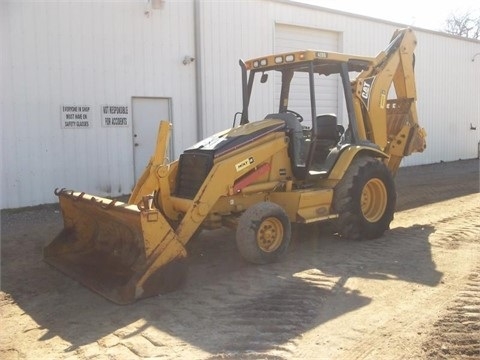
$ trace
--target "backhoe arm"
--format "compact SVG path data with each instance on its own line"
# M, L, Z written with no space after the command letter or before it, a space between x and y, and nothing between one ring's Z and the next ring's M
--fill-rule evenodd
M414 71L414 64L415 60L414 51L417 41L412 29L402 29L395 32L388 47L377 55L369 68L361 73L353 83L354 97L354 105L360 140L368 140L378 145L390 158L386 161L390 170L394 175L403 157L414 152L422 152L425 147L425 131L419 127L416 106L416 89Z

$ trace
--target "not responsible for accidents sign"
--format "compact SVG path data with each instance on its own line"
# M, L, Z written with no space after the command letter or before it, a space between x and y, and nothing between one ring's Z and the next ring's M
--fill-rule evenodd
M102 126L107 127L123 127L128 126L129 122L128 117L129 119L129 107L125 105L101 105L101 112Z
M67 129L71 129L90 128L92 124L92 107L88 105L61 105L61 127Z

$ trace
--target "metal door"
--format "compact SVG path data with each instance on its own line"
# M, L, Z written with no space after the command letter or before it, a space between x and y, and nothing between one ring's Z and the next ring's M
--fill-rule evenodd
M309 28L282 24L276 24L275 29L275 52L278 53L307 49L331 51L337 52L339 49L339 33L330 31ZM317 114L328 113L336 113L342 122L342 117L339 109L341 106L338 95L341 88L339 89L340 80L339 76L330 75L321 77L316 76L315 81L316 105ZM309 82L308 73L303 74L296 74L291 83L289 102L289 108L300 113L304 118L303 126L311 126L311 112L309 94ZM278 73L275 78L275 109L278 109L278 103L280 96L280 89L281 77Z
M148 163L155 149L159 122L164 119L172 122L171 113L171 98L132 97L132 113L133 135L134 170L135 182L139 179ZM169 155L169 159L173 159L173 151L172 140L173 136L170 136Z

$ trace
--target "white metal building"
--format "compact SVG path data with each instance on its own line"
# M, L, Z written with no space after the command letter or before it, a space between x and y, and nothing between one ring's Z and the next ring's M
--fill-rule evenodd
M52 191L57 187L65 187L105 196L115 196L129 193L153 151L159 119L169 119L174 125L171 156L177 158L183 149L205 136L231 126L235 112L241 110L241 78L238 60L290 49L312 48L374 56L387 45L394 30L403 25L283 0L231 1L174 0L74 1L12 1L0 4L1 78L0 110L2 135L1 178L1 208L13 208L57 201ZM418 42L416 63L419 121L427 131L427 151L405 158L403 165L424 164L477 157L480 137L480 41L465 39L416 28ZM252 115L262 116L273 111L275 103L272 87L258 98ZM323 109L345 118L337 83L332 82L332 100Z

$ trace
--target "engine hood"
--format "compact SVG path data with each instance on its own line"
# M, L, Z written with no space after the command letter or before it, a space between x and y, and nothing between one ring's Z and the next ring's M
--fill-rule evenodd
M252 142L272 132L279 131L284 131L285 127L285 123L283 120L273 119L267 119L250 123L226 130L215 134L199 142L184 151L186 153L200 151L204 151L213 152L215 157L222 155L227 152L232 151Z

